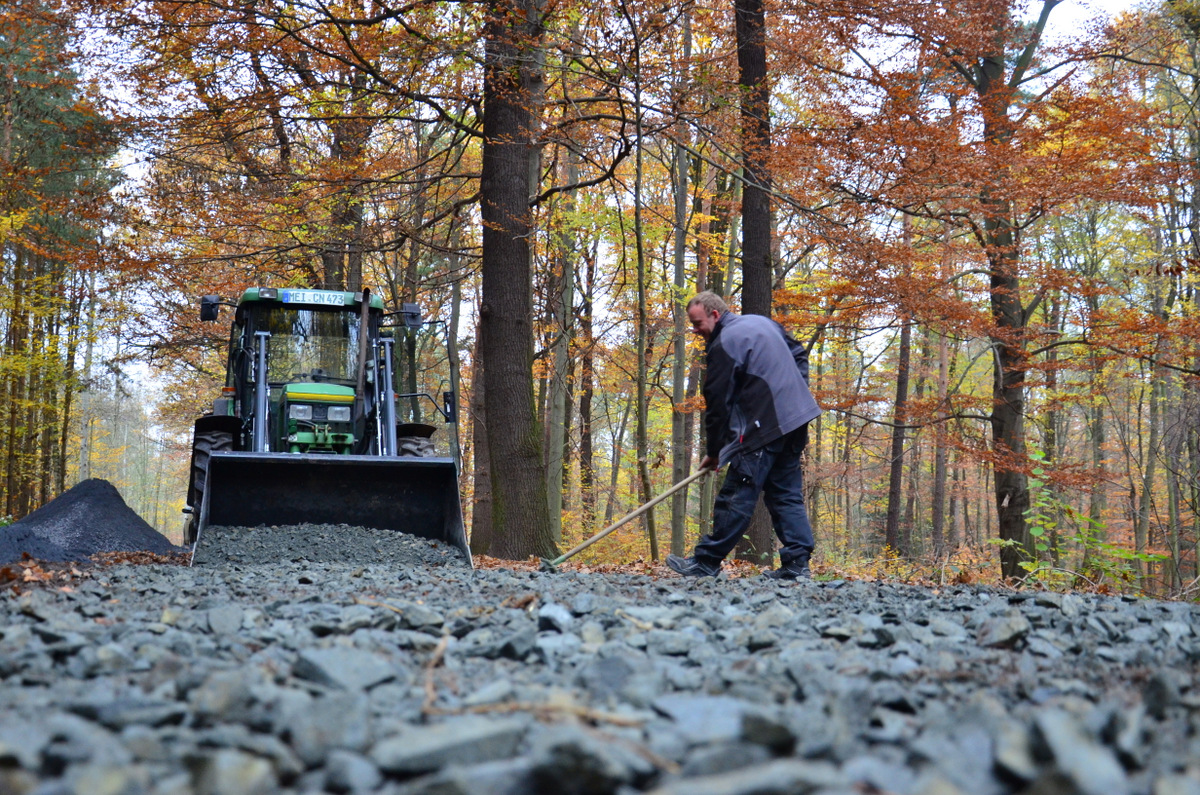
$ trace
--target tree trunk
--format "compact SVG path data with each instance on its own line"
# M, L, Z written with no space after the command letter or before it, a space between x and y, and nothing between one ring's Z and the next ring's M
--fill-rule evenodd
M935 558L941 560L947 553L946 534L945 530L947 473L948 464L946 422L943 416L938 416L934 430L934 468L931 501L931 534L932 552ZM937 390L939 415L944 415L948 397L949 371L949 358L947 338L944 334L938 333L938 367Z
M483 149L480 192L483 227L482 280L480 318L485 366L484 379L493 507L493 554L510 559L558 555L547 512L545 467L541 447L542 436L535 411L532 374L533 352L531 262L530 243L534 230L529 191L531 165L535 156L535 110L530 99L540 93L541 74L535 69L543 31L540 5L534 0L494 0L490 3L485 45Z
M1043 0L1039 19L1024 33L1025 49L1014 58L1005 50L1013 23L1006 6L998 6L991 22L995 48L977 59L972 80L981 105L983 139L990 175L979 195L981 222L975 227L986 258L990 281L990 304L993 327L990 336L994 352L993 405L990 421L992 434L994 494L999 538L1007 544L1001 548L1001 575L1007 578L1021 576L1021 561L1036 555L1024 518L1029 505L1028 482L1023 470L1027 460L1025 449L1025 378L1028 366L1026 347L1026 313L1021 302L1018 231L1014 224L1012 199L1005 193L1014 161L1012 146L1016 123L1010 115L1016 94L1033 62L1050 13L1059 0Z
M1089 356L1091 377L1090 392L1093 396L1088 416L1093 487L1090 491L1088 513L1088 528L1084 534L1085 542L1080 569L1085 576L1092 576L1096 570L1097 544L1108 540L1104 522L1107 505L1104 474L1106 433L1103 399L1102 363L1093 352Z
M564 451L567 434L567 419L569 399L568 374L574 329L574 272L576 239L570 226L575 204L575 190L565 192L562 203L562 230L558 236L558 289L550 300L552 315L551 330L555 335L551 353L552 364L548 394L547 481L548 512L552 533L556 543L562 543L562 525L564 468ZM579 180L578 155L570 152L566 172L566 184L573 185Z
M735 0L735 31L737 44L739 83L741 94L740 110L743 184L742 195L742 313L770 316L772 303L771 290L772 275L771 254L771 212L769 196L771 181L769 170L770 143L769 88L767 81L766 26L763 0Z
M691 447L688 443L689 416L680 409L686 395L688 363L687 359L686 300L686 248L688 224L688 177L689 167L686 147L678 142L673 149L674 224L673 279L676 299L672 302L674 331L672 371L672 481L678 483L689 475L691 460ZM671 497L671 553L678 555L685 554L687 506L688 489L683 489ZM691 54L691 39L690 16L685 12L683 18L683 66L676 92L677 100L681 100L687 85L686 63ZM675 134L686 140L687 128L680 124Z
M585 525L590 526L596 519L596 492L593 431L594 363L594 345L592 312L595 275L595 257L590 254L586 257L585 274L579 320L582 349L579 377L580 392L579 407L580 437L579 466L580 491Z
M769 89L767 81L766 24L763 0L735 0L735 31L738 55L743 186L742 191L742 310L744 314L771 315L772 301L771 224L769 159L771 144L770 140ZM775 539L769 515L760 496L754 515L745 537L737 544L737 558L769 566L774 556Z
M1134 539L1135 552L1141 554L1146 553L1149 542L1149 522L1159 454L1160 420L1160 377L1158 368L1151 364L1149 378L1149 401L1147 421L1148 433L1143 459L1143 469L1140 487L1140 493L1137 500ZM1134 561L1139 579L1144 579L1148 574L1146 562L1139 558Z
M480 354L484 347L482 341L483 331L481 327L476 342L476 349L473 357L472 388L470 407L472 442L474 498L473 502L470 547L472 554L490 554L493 537L491 466L488 444L486 412L487 408L485 378L486 364Z
M619 476L622 466L622 460L629 416L637 400L626 400L618 426L613 436L613 446L610 473L609 498L606 505L604 525L609 525L613 521L618 494Z
M896 371L896 386L891 437L889 483L884 542L889 552L903 555L908 553L903 547L900 535L900 524L903 488L903 464L906 433L905 425L910 373L911 345L911 322L904 318L901 323Z
M1048 469L1058 461L1060 443L1058 432L1060 421L1057 403L1052 403L1052 407L1046 412L1045 426L1044 457ZM1059 530L1065 518L1057 506L1062 500L1053 482L1047 479L1043 487L1055 495L1052 522L1048 540L1050 560L1056 567L1060 565L1060 547ZM1058 348L1052 348L1046 355L1046 392L1053 397L1058 389ZM1062 328L1061 298L1056 290L1051 303L1051 309L1048 324L1055 334L1061 336Z

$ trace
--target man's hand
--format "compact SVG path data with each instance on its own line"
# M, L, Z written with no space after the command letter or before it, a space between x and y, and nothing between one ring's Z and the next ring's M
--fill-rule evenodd
M718 458L711 456L707 456L700 462L699 467L702 470L707 469L715 471L718 467Z

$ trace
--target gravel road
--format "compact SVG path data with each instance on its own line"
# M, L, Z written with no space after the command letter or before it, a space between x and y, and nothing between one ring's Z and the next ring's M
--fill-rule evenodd
M202 567L114 566L63 590L36 588L0 596L0 792L50 794L335 792L419 795L638 792L737 795L799 793L1179 795L1200 794L1200 607L1182 603L955 587L940 590L862 582L776 583L760 578L691 581L638 576L473 570L446 548L430 547L422 565L375 561L380 538L371 537L334 561L313 561L299 550L264 561L264 549L294 542L269 529L222 538L223 554ZM312 534L363 538L350 528L325 528Z

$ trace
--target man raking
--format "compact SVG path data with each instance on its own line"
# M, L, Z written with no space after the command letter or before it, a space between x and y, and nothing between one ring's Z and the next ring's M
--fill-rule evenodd
M706 402L706 455L699 467L714 470L729 463L729 471L715 501L712 532L699 540L691 557L668 556L667 564L684 576L717 576L724 558L732 551L749 526L760 492L771 517L774 529L782 545L779 568L765 575L778 580L810 577L808 562L815 544L805 504L800 458L807 441L807 425L822 413L808 388L808 357L806 347L790 337L778 323L764 316L734 314L718 295L705 290L691 299L686 309L694 331L706 341L706 376L703 390Z

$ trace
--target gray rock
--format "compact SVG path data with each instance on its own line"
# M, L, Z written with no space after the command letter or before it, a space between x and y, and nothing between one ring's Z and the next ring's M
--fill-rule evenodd
M948 638L954 640L961 640L967 638L967 633L962 624L951 619L943 617L935 616L930 619L928 623L929 630L935 635Z
M337 627L338 634L349 635L358 630L374 627L389 629L395 626L398 620L395 613L385 610L377 610L364 604L354 604L343 609Z
M1153 674L1146 682L1142 689L1143 703L1148 714L1160 720L1165 717L1169 709L1181 703L1180 692L1180 681L1185 678L1175 671L1160 669Z
M1048 750L1057 772L1071 782L1082 795L1119 795L1130 791L1129 782L1124 771L1110 750L1094 741L1085 731L1079 721L1064 711L1055 708L1038 712L1035 721L1037 732L1037 746Z
M115 735L98 725L73 715L59 713L51 716L47 724L47 730L52 740L42 750L41 763L51 768L66 767L76 763L99 762L112 765L125 765L133 761L132 756Z
M578 653L583 644L582 640L574 634L543 633L536 639L535 650L542 661L553 669L557 671L562 661L569 659Z
M375 790L383 782L383 776L377 767L366 757L349 751L337 749L330 752L325 767L325 788L334 793L350 793L354 795Z
M654 700L653 708L674 722L679 733L691 744L721 743L740 740L766 747L778 753L790 752L796 738L785 722L758 705L723 696L670 695Z
M993 776L996 765L993 739L982 725L969 723L965 725L956 717L952 720L948 715L944 722L935 720L936 728L929 728L908 745L914 756L923 757L929 770L923 771L928 775L919 775L912 787L914 792L938 791L948 786L973 795L987 795L1000 792L1000 785Z
M186 761L191 774L191 786L196 795L228 795L235 792L244 795L265 795L277 791L278 785L272 765L266 759L237 750L229 749L218 749L210 752L189 756Z
M596 608L598 600L595 594L590 592L583 592L575 595L571 602L571 610L574 615L579 616L586 615L593 612Z
M1010 611L1002 615L993 617L984 621L980 626L977 633L977 643L984 648L1011 648L1024 638L1032 630L1032 626L1026 617L1018 611Z
M208 627L213 634L220 635L229 635L241 631L244 612L239 605L226 604L208 609L206 617Z
M1153 784L1152 795L1200 795L1200 775L1190 775L1175 773L1157 777Z
M701 746L689 752L680 770L680 775L685 778L690 778L719 775L732 771L759 767L769 762L772 757L771 753L761 745L744 742L735 742Z
M995 764L1000 773L1009 779L1024 782L1031 782L1038 776L1038 769L1032 750L1032 736L1025 726L1014 720L1001 719L994 725L995 753Z
M512 755L525 733L527 725L526 721L514 718L492 720L476 717L463 717L432 725L407 727L400 734L382 739L370 750L369 756L377 766L388 773L410 775L434 771L451 764L464 765L506 758Z
M28 770L8 767L0 767L0 792L16 795L26 795L34 792L38 785L38 778L36 774Z
M249 731L245 726L237 724L226 724L202 731L196 738L196 745L201 747L236 749L266 760L270 763L276 777L293 778L303 772L305 767L302 761L276 736Z
M599 700L623 700L636 707L645 707L664 693L665 679L661 671L649 663L646 659L626 653L618 653L611 656L602 657L586 664L578 671L577 682Z
M856 785L867 791L884 791L898 795L912 795L915 787L915 778L912 771L906 765L872 756L863 755L852 758L843 765L840 772L852 785Z
M849 787L849 781L830 763L795 760L778 760L753 769L741 769L722 774L677 780L650 791L652 795L805 795L818 791Z
M106 762L99 761L86 764L73 766L65 772L63 783L69 787L69 791L78 795L130 795L149 792L151 785L150 771L143 765L116 765Z
M169 702L132 698L124 698L105 703L94 703L88 702L69 705L68 709L76 714L101 724L110 729L119 730L132 725L158 726L181 723L187 715L187 706L177 702Z
M0 769L16 766L29 770L35 770L39 767L42 750L51 742L51 735L45 728L31 721L0 720Z
M252 689L252 680L243 671L237 670L211 672L200 686L191 691L188 697L191 707L203 721L224 722L243 720L250 714L254 697Z
M1037 593L1034 599L1034 603L1038 606L1055 608L1061 610L1063 602L1063 594L1051 591Z
M325 686L354 691L364 690L396 678L400 671L395 664L380 654L362 649L342 647L305 649L298 655L293 671L296 676Z
M323 763L328 753L336 749L358 752L365 750L370 742L371 732L371 716L366 695L360 692L337 692L313 700L308 707L289 716L286 722L288 739L297 756L311 767Z
M685 632L674 630L665 630L655 629L648 632L646 636L646 649L653 654L673 656L686 656L698 640L694 636Z
M445 621L444 615L440 612L425 605L407 602L390 603L399 616L399 624L401 628L427 632L439 632Z
M778 634L770 629L757 627L748 633L745 641L745 645L748 651L755 652L773 647L778 644L780 639Z
M569 632L575 620L570 611L562 605L554 602L548 602L540 607L538 614L538 630L543 631L550 631L562 633Z
M392 790L397 795L527 795L537 791L532 780L532 763L524 757L473 765L451 765L440 772L417 779Z
M741 737L743 712L753 707L736 699L720 696L669 695L656 699L653 703L654 709L674 722L677 730L692 744L700 744L735 741Z
M533 783L542 791L552 791L569 795L601 795L615 792L622 785L631 785L649 778L655 771L654 767L631 747L614 737L602 738L593 732L587 732L577 726L562 725L539 732L533 740L531 754Z

